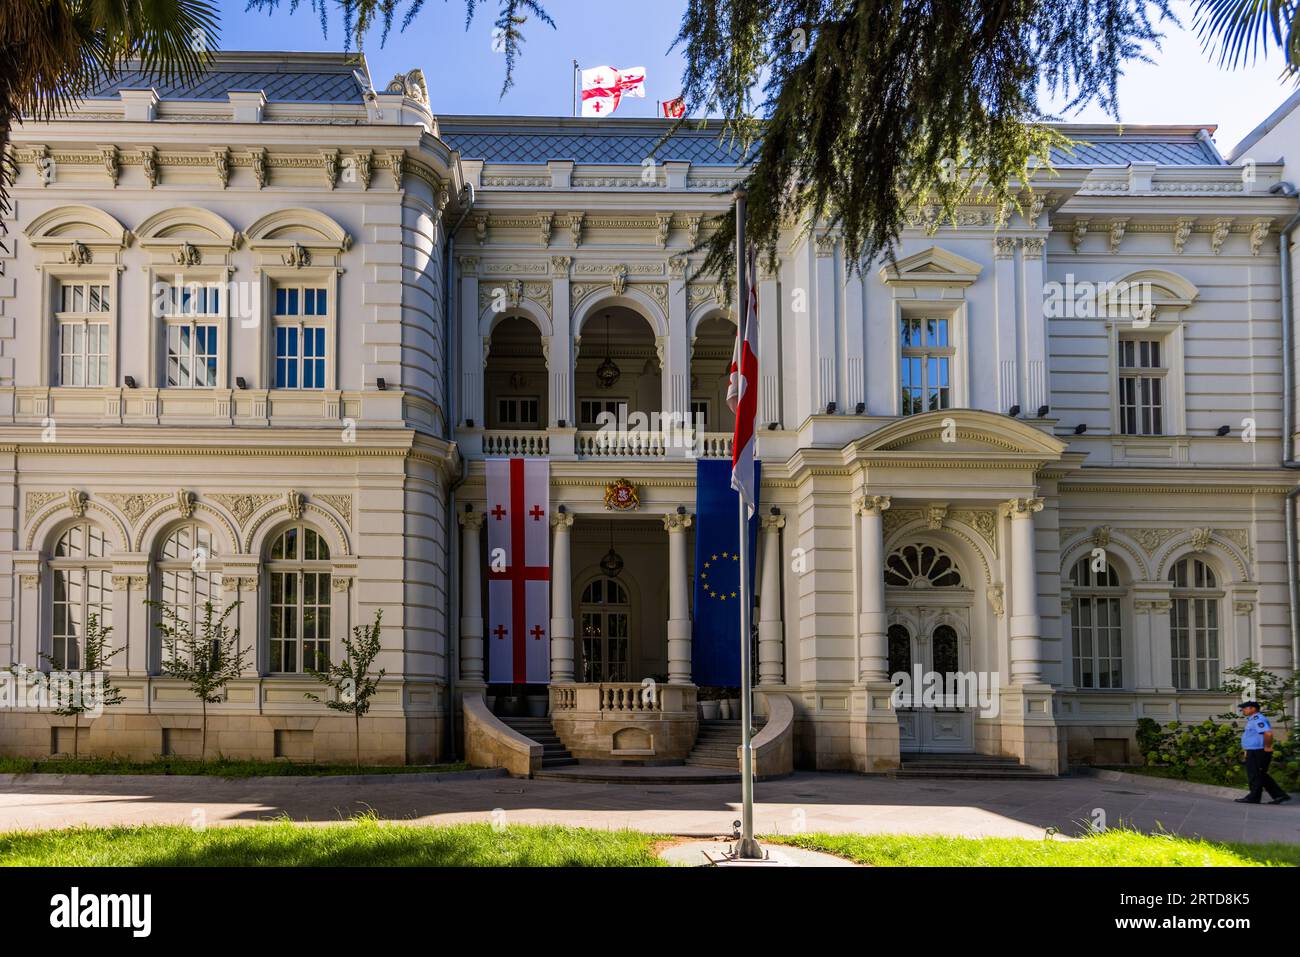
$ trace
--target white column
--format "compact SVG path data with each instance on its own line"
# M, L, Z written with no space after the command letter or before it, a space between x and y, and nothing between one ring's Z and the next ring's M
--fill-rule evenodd
M1047 403L1046 370L1047 351L1046 340L1046 325L1043 290L1045 240L1039 236L1021 239L1023 289L1022 302L1023 316L1024 365L1022 371L1024 414L1034 414L1039 407Z
M1011 614L1009 626L1011 680L1013 684L1031 684L1041 682L1041 628L1037 605L1034 513L1043 510L1042 498L1017 499L1009 500L1003 507L1011 522L1010 542L1011 560Z
M462 531L461 554L461 580L462 584L460 630L461 681L481 684L484 679L484 627L482 618L480 535L484 522L485 513L461 511L458 516Z
M461 373L459 415L461 420L473 420L477 428L484 428L483 372L484 368L483 344L479 329L479 281L477 273L479 259L475 257L461 257L459 261L461 281L459 294L460 318L460 367ZM461 423L453 423L454 428Z
M890 496L864 496L854 502L855 512L861 516L861 606L859 628L859 683L888 681L888 659L885 594L884 587L883 512L890 507Z
M1012 238L997 238L995 244L994 285L995 307L993 344L995 348L995 366L997 370L996 391L994 406L1001 413L1008 413L1013 405L1019 404L1019 352L1016 315L1017 301L1014 256L1017 242ZM980 408L983 395L988 393L989 387L976 382L969 391L973 407ZM967 368L978 367L972 363ZM1027 413L1036 412L1036 407Z
M550 631L551 647L551 679L553 683L574 683L574 624L572 608L571 533L575 517L573 513L557 511L551 514L551 523L554 529L551 575L552 586Z
M669 619L667 623L668 671L670 684L692 684L692 624L689 613L687 562L687 530L694 520L690 514L674 512L661 517L669 539Z
M552 324L553 330L547 355L549 390L549 407L548 426L555 427L560 419L570 428L576 427L572 399L570 370L573 364L573 354L570 321L570 285L569 272L572 262L572 256L552 256L552 291L553 307Z
M776 270L769 269L766 257L759 257L759 355L763 357L760 363L760 385L758 420L758 428L766 428L768 423L783 421L781 406L781 370L782 362L781 341L782 323L787 320L780 312L780 303L778 295L778 272L780 268L780 259L775 262Z
M781 611L781 582L782 562L780 544L780 530L785 526L785 517L779 514L770 514L761 518L760 522L763 533L763 566L760 601L760 617L758 629L759 685L780 685L783 681L783 629Z

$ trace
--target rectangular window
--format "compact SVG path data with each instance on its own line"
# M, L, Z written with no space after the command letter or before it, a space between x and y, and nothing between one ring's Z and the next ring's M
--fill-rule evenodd
M192 388L211 388L217 385L217 349L218 327L214 325L190 325L175 323L167 325L167 387Z
M1119 359L1118 384L1121 435L1164 435L1164 410L1167 370L1163 362L1161 339L1123 339L1118 342Z
M218 325L215 320L221 315L223 287L217 283L187 282L179 281L163 286L160 297L165 327L166 351L166 386L172 388L214 388L217 384L218 348Z
M110 293L108 284L78 282L62 282L56 298L58 308L55 316L59 340L59 385L85 387L105 386L109 384L109 331Z
M326 328L322 320L329 316L328 292L325 288L278 286L275 291L275 360L274 387L281 389L303 389L320 390L326 388L326 369L327 355Z
M1171 637L1174 678L1175 687L1181 690L1210 690L1219 686L1219 649L1218 598L1177 597L1173 599L1171 607Z
M707 430L710 422L710 401L707 399L692 399L690 405L690 426L697 427Z
M580 399L579 404L579 426L593 428L601 424L600 417L604 412L619 418L621 407L627 408L628 402L624 399ZM627 415L625 410L622 415Z
M270 671L277 673L291 673L326 670L329 662L331 576L329 572L301 571L277 571L270 574Z
M1072 599L1071 621L1074 641L1074 683L1077 688L1119 688L1123 687L1122 668L1120 601L1119 597L1082 596Z
M540 403L536 397L499 397L497 403L497 423L499 427L514 427L529 426L536 427L539 423L539 413Z
M955 352L950 339L949 319L941 317L903 317L900 322L900 414L907 415L950 408L952 403L951 362Z

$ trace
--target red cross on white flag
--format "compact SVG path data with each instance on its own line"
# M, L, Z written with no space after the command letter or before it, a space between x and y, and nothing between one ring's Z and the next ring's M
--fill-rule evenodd
M607 66L581 70L582 88L582 116L599 118L613 114L623 96L645 98L645 67L628 68L620 71Z
M549 632L550 617L549 520L549 464L546 459L490 459L486 463L488 546L488 680L492 683L549 683L550 669Z

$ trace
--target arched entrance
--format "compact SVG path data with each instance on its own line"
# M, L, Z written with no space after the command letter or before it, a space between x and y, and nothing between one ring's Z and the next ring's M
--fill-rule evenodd
M631 681L630 669L632 606L627 588L615 578L603 575L588 582L581 595L580 608L580 659L578 669L583 682Z
M953 557L939 545L924 543L904 544L889 555L885 565L886 602L890 610L888 634L888 667L891 680L907 675L906 693L899 703L900 752L974 752L974 704L964 689L974 690L964 677L973 673L970 643L970 617L974 594Z

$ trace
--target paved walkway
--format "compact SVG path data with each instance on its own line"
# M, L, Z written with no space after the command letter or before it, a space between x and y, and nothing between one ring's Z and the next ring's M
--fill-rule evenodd
M230 780L196 777L141 776L134 779L39 781L0 785L0 830L158 823L248 824L286 815L297 821L333 822L370 809L387 819L428 823L470 822L552 823L700 836L728 835L737 816L737 785L620 785L497 778L435 782L405 782L397 775L379 783L338 783L327 778ZM1145 784L1076 777L1042 781L902 781L845 774L803 772L781 780L756 784L756 828L761 834L811 831L1041 837L1048 826L1075 835L1100 807L1110 828L1124 823L1147 831L1164 830L1216 840L1300 843L1300 799L1284 806L1242 806L1224 797L1165 790Z

